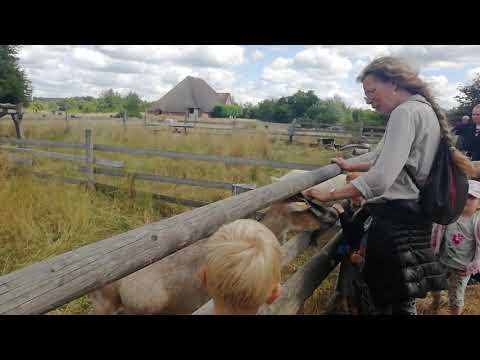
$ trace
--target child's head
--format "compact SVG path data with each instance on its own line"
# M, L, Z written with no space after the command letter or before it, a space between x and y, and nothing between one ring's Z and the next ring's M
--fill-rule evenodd
M207 249L205 266L201 273L202 283L207 289L216 304L237 311L258 309L263 303L271 303L280 295L281 249L278 241L274 234L264 225L254 220L242 219L223 226L211 236L207 243Z
M472 213L476 211L480 206L480 182L475 180L469 180L468 198L465 206L465 210L463 210L469 212L467 213Z

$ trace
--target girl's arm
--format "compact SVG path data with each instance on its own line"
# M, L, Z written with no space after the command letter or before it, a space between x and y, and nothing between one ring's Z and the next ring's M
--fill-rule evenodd
M473 275L479 272L480 272L480 217L478 211L477 212L474 216L476 217L475 222L475 227L474 225L475 232L474 236L476 244L475 245L475 254L473 259L470 264L467 265L467 270L466 272Z

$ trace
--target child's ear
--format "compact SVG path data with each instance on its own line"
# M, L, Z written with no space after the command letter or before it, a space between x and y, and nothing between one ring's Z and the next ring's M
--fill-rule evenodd
M267 300L266 303L268 304L272 304L275 300L281 296L282 290L282 286L279 284L277 284L273 290L270 296Z
M207 275L206 268L202 267L198 274L202 286L205 290L207 287Z

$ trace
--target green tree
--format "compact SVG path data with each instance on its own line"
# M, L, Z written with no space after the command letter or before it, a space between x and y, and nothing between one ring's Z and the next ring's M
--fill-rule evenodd
M455 110L450 112L450 114L456 116L471 115L472 110L475 105L480 104L480 74L477 74L473 80L468 84L464 86L459 88L460 94L455 97L459 103L459 106Z
M40 112L44 110L44 105L39 101L34 101L29 105L29 109L30 109L35 113Z
M297 118L305 116L308 109L315 104L318 103L319 99L312 90L305 92L300 90L293 95L287 98L287 102L290 107L290 111L293 118Z
M98 100L97 111L100 112L118 112L122 111L123 106L123 102L122 97L119 93L115 92L113 89L109 89L102 92Z
M128 117L142 117L141 112L144 111L143 104L143 102L138 95L134 92L131 92L125 97L124 102L124 108L127 112Z
M273 117L272 117L274 122L283 123L290 123L293 118L292 110L288 102L288 98L283 97L278 100L275 105L273 111Z
M32 93L31 83L24 71L19 64L17 54L18 54L19 46L15 45L0 45L0 102L5 102L17 104L18 103L22 103L27 107L31 101Z
M257 115L260 120L272 122L275 108L275 100L271 99L267 99L259 103Z

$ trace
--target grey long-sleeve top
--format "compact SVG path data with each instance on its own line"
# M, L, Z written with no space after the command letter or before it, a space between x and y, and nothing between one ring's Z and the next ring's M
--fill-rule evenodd
M374 151L348 160L349 163L370 162L371 166L369 171L351 182L353 186L359 190L368 203L378 203L396 199L418 199L419 191L404 168L407 165L418 183L423 185L430 171L440 140L440 127L435 113L425 98L419 95L413 95L394 109L389 118L384 136Z

